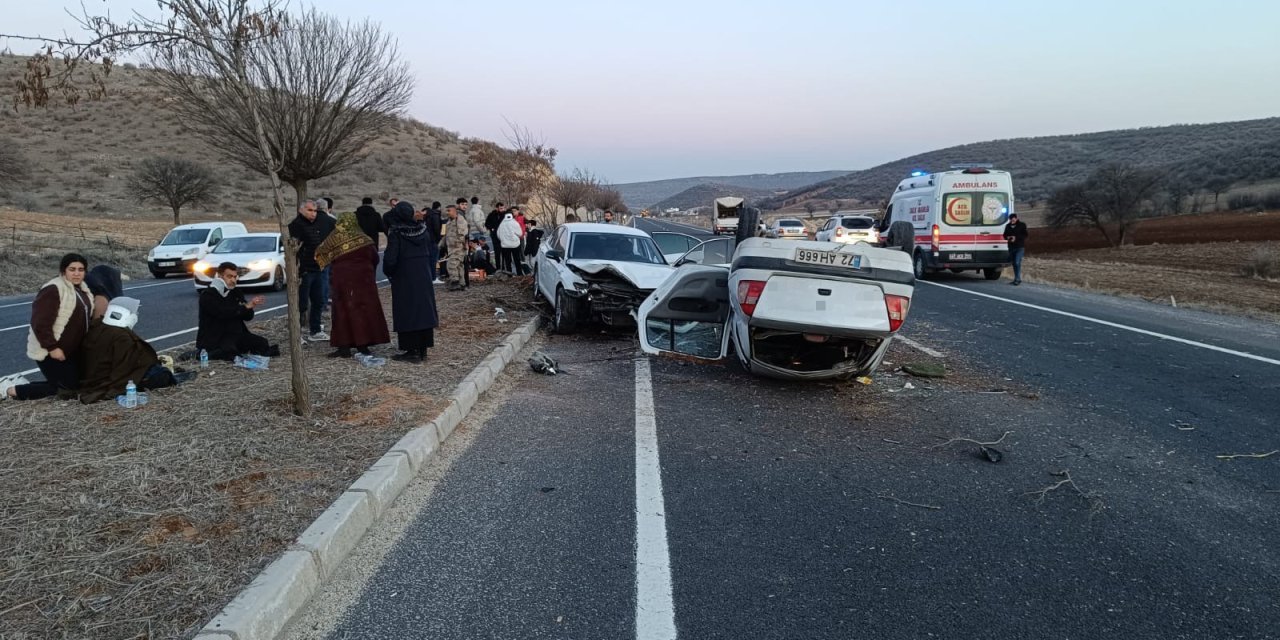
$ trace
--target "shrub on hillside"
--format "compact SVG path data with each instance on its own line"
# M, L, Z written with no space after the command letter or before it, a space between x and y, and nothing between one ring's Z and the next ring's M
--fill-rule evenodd
M1246 193L1232 196L1228 199L1227 204L1228 209L1233 211L1250 210L1257 208L1260 202L1259 198L1255 194Z
M1259 247L1252 255L1242 268L1242 274L1247 277L1269 279L1280 277L1280 259L1275 251L1267 247Z
M1272 191L1261 196L1261 204L1265 210L1280 210L1280 191Z

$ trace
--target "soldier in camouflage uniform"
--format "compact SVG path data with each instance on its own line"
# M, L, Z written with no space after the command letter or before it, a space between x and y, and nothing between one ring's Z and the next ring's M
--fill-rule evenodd
M460 215L456 205L449 205L446 209L446 229L444 233L447 251L447 268L449 279L448 290L466 289L465 264L465 258L467 254L467 241L469 233L469 226L466 219Z

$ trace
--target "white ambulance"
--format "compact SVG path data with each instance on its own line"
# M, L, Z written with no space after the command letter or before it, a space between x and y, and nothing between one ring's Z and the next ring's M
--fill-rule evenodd
M930 174L920 171L901 181L892 195L885 215L879 227L882 233L888 233L894 223L909 222L914 230L913 257L915 276L922 279L937 271L981 271L987 280L996 280L1011 262L1003 231L1013 210L1013 188L1010 173L981 166L971 167Z

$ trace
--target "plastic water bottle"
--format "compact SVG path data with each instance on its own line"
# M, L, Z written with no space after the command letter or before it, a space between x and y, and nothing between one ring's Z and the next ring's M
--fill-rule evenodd
M133 380L129 380L126 386L125 395L125 407L130 409L138 407L138 394L136 385Z
M381 366L386 363L386 359L369 354L358 353L353 356L356 360L366 367L373 368Z
M208 353L206 349L201 349L199 355L199 367L202 369L207 369L209 364L209 358Z
M494 316L498 323L506 323L507 321L505 310L498 306L495 310Z

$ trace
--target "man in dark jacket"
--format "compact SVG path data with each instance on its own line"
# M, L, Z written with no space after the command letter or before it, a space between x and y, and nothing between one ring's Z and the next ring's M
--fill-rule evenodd
M490 238L489 246L495 248L500 247L497 233L500 225L506 215L506 207L504 203L498 202L493 210L487 216L485 222L485 227L488 231ZM498 265L499 269L505 268L500 251L498 254Z
M270 344L266 338L252 333L245 324L254 317L256 307L264 303L266 299L260 295L248 301L236 287L239 275L237 266L229 261L217 266L215 275L209 287L200 293L196 348L206 350L210 359L232 361L239 355L250 354L268 356L279 356L279 348Z
M376 249L379 245L379 235L385 233L386 229L382 215L377 212L372 205L373 201L372 198L367 197L362 199L362 205L356 209L355 214L359 225L363 232L370 237Z
M1028 236L1028 230L1025 224L1020 221L1016 213L1009 216L1009 221L1005 228L1003 235L1007 242L1014 271L1013 285L1021 285L1022 264L1026 240Z
M297 216L289 225L289 235L300 243L298 250L298 269L300 277L299 298L299 310L301 315L308 324L311 341L327 341L329 336L323 332L321 319L325 303L323 273L315 259L315 250L335 228L335 220L329 215L318 215L315 201L307 200L299 206Z
M434 284L443 284L438 275L440 255L440 245L443 238L444 217L441 208L441 202L435 201L425 212L424 219L429 237L429 245L430 275Z

